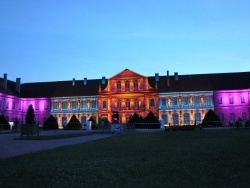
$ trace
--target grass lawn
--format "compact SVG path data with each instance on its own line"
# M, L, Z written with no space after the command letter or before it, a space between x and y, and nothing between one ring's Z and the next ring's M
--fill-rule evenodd
M70 138L81 136L88 136L94 134L92 133L74 133L70 134L61 134L55 135L39 136L21 136L15 139L18 140L50 140L55 139Z
M0 187L250 187L250 129L240 129L238 130L198 131L172 131L144 133L130 133L78 145L62 147L56 149L0 160Z

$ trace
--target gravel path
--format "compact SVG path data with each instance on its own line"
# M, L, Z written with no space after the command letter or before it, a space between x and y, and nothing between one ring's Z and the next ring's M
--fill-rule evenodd
M20 133L12 133L10 134L0 134L0 159L2 159L15 156L38 151L50 149L62 146L70 145L88 142L99 139L101 139L113 136L112 134L95 134L83 136L79 136L71 138L66 138L50 140L16 140L14 139L20 137ZM61 134L74 133L73 131L65 132L66 131L62 131L58 130L60 131L42 131L41 130L40 135L50 135ZM76 132L79 133L79 131Z

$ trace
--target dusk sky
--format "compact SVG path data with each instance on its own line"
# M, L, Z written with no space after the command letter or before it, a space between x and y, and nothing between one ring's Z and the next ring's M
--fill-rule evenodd
M153 76L157 73L165 76L168 69L171 75L177 72L181 75L186 74L218 73L227 72L243 72L250 71L250 0L70 0L0 0L0 78L6 72L9 79L15 81L16 77L21 77L22 83L31 82L58 81L75 79L80 80L84 78L93 79L99 79L103 76L109 78L127 68L145 76Z

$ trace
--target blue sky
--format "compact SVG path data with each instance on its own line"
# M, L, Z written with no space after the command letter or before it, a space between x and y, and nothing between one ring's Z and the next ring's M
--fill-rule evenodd
M14 81L17 77L21 77L22 83L29 82L55 81L87 78L94 79L104 76L108 78L127 68L146 76L154 76L154 74L165 75L168 69L172 75L175 71L184 74L216 73L227 72L241 72L250 70L250 0L244 0L71 0L0 0L0 78L6 72L9 79Z

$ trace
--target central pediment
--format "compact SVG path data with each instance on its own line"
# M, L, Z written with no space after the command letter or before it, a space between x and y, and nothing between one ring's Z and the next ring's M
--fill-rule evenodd
M128 69L126 69L124 70L110 78L111 79L119 79L130 78L134 77L132 78L144 77L146 77L135 72Z

